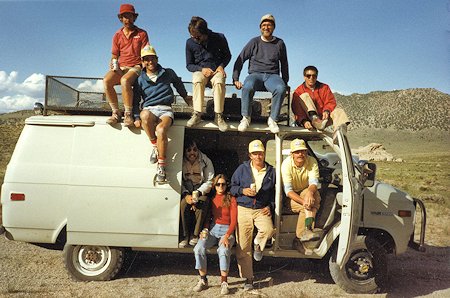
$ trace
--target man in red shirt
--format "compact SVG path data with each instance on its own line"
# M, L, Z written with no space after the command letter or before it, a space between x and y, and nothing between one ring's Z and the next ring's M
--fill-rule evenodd
M292 101L292 108L296 122L302 125L310 131L313 127L319 130L323 130L329 124L333 124L333 130L336 131L341 126L346 127L350 122L344 110L336 107L336 100L328 85L317 81L318 69L314 66L308 66L303 70L304 79L305 81L294 91Z
M125 111L124 120L124 125L128 127L133 125L132 109L133 103L133 94L132 85L141 72L141 61L140 52L142 48L149 43L147 32L134 25L138 15L135 11L134 6L130 4L121 4L118 17L123 26L114 34L112 42L112 53L110 65L110 69L105 76L103 81L105 93L112 110L112 116L106 120L108 124L113 125L121 121L121 113L119 108L118 99L114 86L120 84L122 88L122 97ZM135 122L139 126L140 122Z

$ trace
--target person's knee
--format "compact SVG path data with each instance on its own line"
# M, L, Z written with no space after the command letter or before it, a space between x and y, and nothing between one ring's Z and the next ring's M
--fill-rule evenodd
M160 123L156 127L156 131L157 135L161 137L165 137L165 136L167 133L167 127Z
M286 92L286 85L284 84L280 84L276 86L273 92L273 94L285 94Z
M132 77L128 76L124 76L120 79L120 83L122 87L131 87L131 86L133 83L135 78L131 76Z

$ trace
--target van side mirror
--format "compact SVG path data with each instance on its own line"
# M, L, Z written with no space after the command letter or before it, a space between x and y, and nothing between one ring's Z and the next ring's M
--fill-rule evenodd
M366 187L371 187L374 185L376 174L376 164L374 163L367 163L363 168L363 173L366 178L364 185Z

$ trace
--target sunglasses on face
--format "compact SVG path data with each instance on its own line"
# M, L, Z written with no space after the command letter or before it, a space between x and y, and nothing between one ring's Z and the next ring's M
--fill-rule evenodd
M196 152L198 151L198 148L196 147L193 147L186 149L186 152L193 152L191 151Z
M225 187L227 186L227 183L216 183L215 186L220 187L222 186Z
M305 77L310 78L312 77L317 78L317 74L306 74Z

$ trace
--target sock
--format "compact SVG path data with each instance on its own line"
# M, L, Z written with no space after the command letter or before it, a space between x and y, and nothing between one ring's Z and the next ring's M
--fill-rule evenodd
M127 113L131 113L132 109L132 107L130 106L124 106L126 114Z
M165 158L158 158L158 164L161 166L165 167L166 166L166 162Z
M308 117L311 119L315 119L313 118L318 117L317 113L314 111L309 111L308 113Z
M118 103L109 103L109 104L111 108L113 113L118 113L119 111Z
M309 217L305 219L305 227L310 230L312 230L312 226L314 221L314 217Z
M150 140L152 145L155 147L157 146L157 138L153 139Z
M206 284L208 280L207 279L207 275L203 276L201 276L201 280L203 280Z
M221 283L226 282L227 282L227 276L221 276Z

